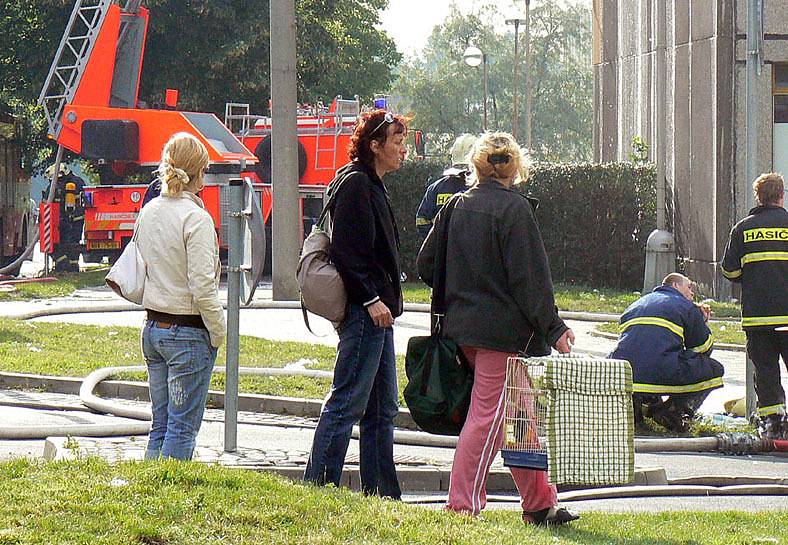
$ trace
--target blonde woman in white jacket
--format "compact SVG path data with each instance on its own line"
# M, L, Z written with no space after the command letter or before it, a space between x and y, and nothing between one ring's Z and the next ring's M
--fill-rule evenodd
M192 457L201 424L211 376L218 349L227 333L223 309L218 297L220 270L218 242L213 221L197 194L203 188L204 171L208 164L208 153L203 144L189 133L178 133L171 137L164 148L158 175L162 185L161 196L152 200L142 209L138 219L137 245L148 269L142 303L148 315L142 333L142 347L148 370L152 415L152 426L145 455L145 459L171 458L188 460Z

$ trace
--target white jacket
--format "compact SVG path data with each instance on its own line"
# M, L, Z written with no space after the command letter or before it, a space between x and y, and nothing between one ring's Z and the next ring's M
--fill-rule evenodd
M152 200L142 209L138 218L137 245L147 268L147 273L142 304L144 308L176 315L200 315L210 334L211 343L215 348L221 345L226 335L226 325L224 312L218 296L220 269L218 241L213 221L200 198L191 193L184 191L180 197L161 196Z

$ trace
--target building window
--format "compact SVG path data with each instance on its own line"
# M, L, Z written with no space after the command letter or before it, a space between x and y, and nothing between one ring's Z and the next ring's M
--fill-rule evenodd
M773 94L777 95L780 94L788 94L788 63L773 64Z

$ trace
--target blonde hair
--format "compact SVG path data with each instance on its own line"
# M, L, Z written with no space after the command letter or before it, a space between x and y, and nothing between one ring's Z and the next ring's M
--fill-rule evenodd
M204 169L208 164L209 158L207 149L196 137L189 133L181 132L173 135L164 146L161 162L157 170L158 176L162 183L162 196L177 197L185 190L195 192L202 188L203 182Z
M753 184L753 193L759 205L763 206L777 204L784 193L784 181L782 175L775 173L765 173L758 177Z
M498 180L507 180L513 178L513 183L527 179L529 165L526 155L521 149L512 135L504 132L487 132L477 139L470 153L470 161L474 169L474 179L473 183L477 184L482 181L491 178Z

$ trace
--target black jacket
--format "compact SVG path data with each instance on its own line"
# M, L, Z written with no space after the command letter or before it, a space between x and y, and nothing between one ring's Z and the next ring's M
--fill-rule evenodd
M446 315L444 319L444 333L459 344L507 352L527 351L529 355L546 355L567 328L558 315L547 258L532 206L526 197L495 182L484 182L459 195L448 230L446 285ZM436 227L428 235L418 256L419 275L430 286L433 282ZM437 226L442 220L441 211L435 221Z
M329 223L331 227L331 242L329 257L336 266L347 290L349 302L367 306L381 299L395 317L402 314L402 295L400 281L399 242L396 223L385 186L374 170L358 162L354 162L340 169L328 190L330 195L337 191L334 203L329 213Z
M763 329L773 330L776 326L788 326L788 210L778 206L758 206L750 211L749 215L736 224L731 232L722 263L722 272L730 281L742 283L742 326L744 330Z
M424 240L432 227L434 218L446 202L453 194L467 190L466 179L467 171L456 168L451 168L446 170L441 178L429 185L418 208L416 215L416 226L419 234Z

